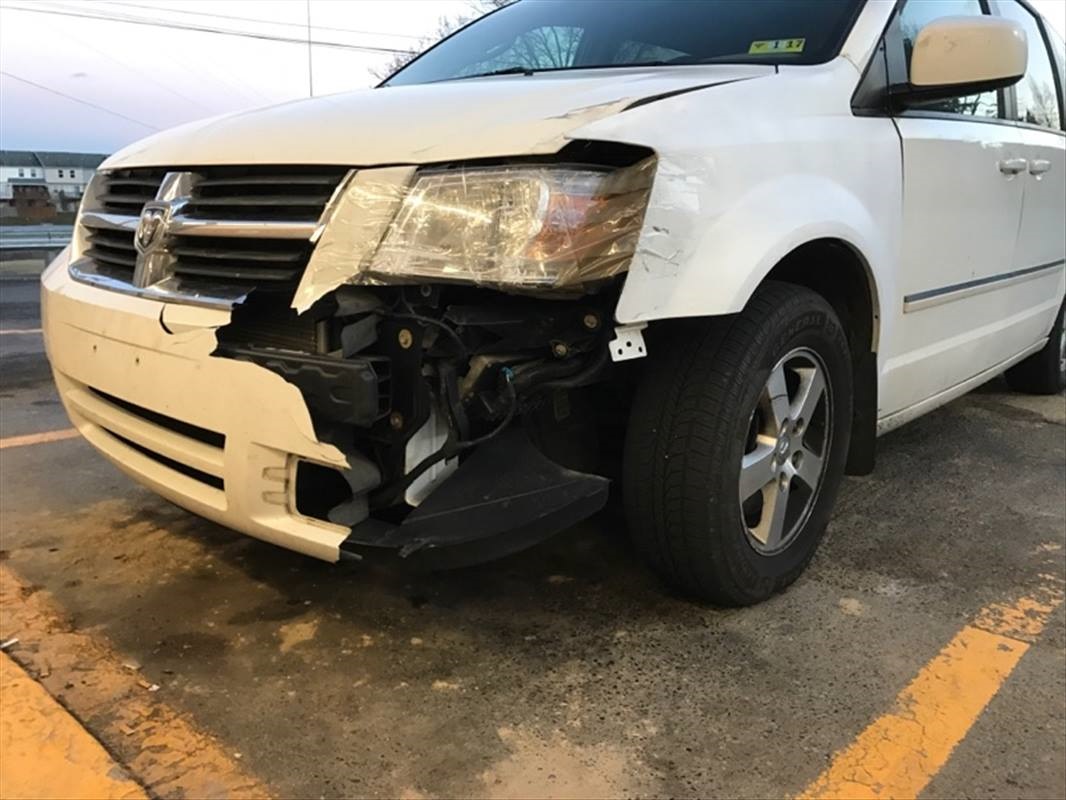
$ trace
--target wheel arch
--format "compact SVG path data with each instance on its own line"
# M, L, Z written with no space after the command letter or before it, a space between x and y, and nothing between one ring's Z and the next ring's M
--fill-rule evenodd
M846 469L848 474L861 475L871 472L875 462L878 376L877 363L881 325L881 309L875 275L861 252L851 243L837 237L824 237L807 242L793 249L772 268L763 280L772 280L802 286L820 295L832 306L845 329L851 351L854 380L854 405L851 442Z

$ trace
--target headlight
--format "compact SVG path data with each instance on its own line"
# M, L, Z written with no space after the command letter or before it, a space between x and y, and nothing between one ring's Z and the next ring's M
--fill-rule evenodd
M569 287L612 276L627 269L638 241L655 162L650 159L628 168L609 170L530 166L437 170L418 173L368 266L366 278L376 282L410 279L470 282L475 284L535 288Z

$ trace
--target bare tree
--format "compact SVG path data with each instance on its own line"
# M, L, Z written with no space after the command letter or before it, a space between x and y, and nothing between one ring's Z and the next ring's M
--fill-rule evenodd
M384 80L404 66L429 47L464 25L494 10L511 4L514 0L469 0L468 10L458 15L440 18L435 33L420 40L416 46L409 51L395 54L386 62L379 67L373 68L369 71L379 80Z

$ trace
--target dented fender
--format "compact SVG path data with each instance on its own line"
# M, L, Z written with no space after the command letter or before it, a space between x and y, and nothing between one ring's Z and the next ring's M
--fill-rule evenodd
M637 253L629 270L616 312L617 322L625 324L684 317L738 313L774 265L796 248L815 239L835 238L852 248L866 265L880 307L893 294L892 265L897 257L902 205L901 159L898 136L890 119L854 116L848 99L859 76L854 63L842 57L820 66L780 68L780 74L752 82L736 82L671 96L588 125L570 134L574 138L623 142L649 148L657 155L658 168ZM803 91L796 81L786 79L789 69L804 70Z

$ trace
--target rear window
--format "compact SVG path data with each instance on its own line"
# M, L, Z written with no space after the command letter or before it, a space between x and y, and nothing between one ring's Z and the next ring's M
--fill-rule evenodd
M861 4L859 0L521 0L475 22L434 47L392 76L385 85L402 85L472 77L503 72L548 71L647 65L714 63L812 64L827 61L837 54Z

